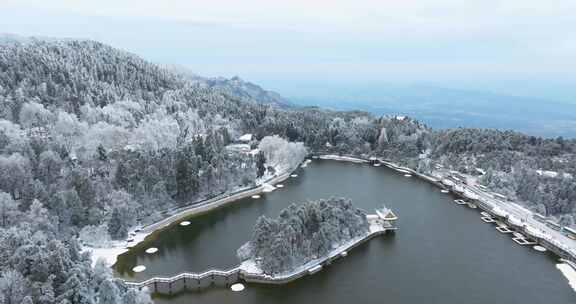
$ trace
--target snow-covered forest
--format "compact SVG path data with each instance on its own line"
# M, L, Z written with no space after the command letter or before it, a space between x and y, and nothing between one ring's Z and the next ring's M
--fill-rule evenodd
M576 182L574 178L576 174L576 140L559 138L551 139L540 138L511 131L503 131L487 129L453 129L435 132L430 158L453 169L463 172L473 174L480 168L487 173L479 177L480 181L494 191L502 193L544 215L557 217L562 225L573 226L576 213Z
M136 292L127 293L121 282L111 279L107 271L91 269L88 257L79 253L78 235L87 243L124 238L128 230L139 222L150 222L162 217L164 211L225 192L251 185L267 172L267 168L287 168L299 162L306 151L379 156L422 171L430 171L435 162L466 173L482 167L487 173L482 178L487 185L511 196L547 215L557 216L566 224L571 224L576 213L576 140L544 139L508 131L470 129L432 130L413 118L393 116L376 117L364 112L338 112L314 108L278 107L272 99L256 100L261 94L238 80L208 85L189 76L148 62L136 56L93 41L30 40L0 45L0 303L36 302L41 303L116 303L120 297L127 303L147 302L146 296ZM254 134L253 148L259 147L262 152L255 154L234 152L224 148L246 133Z
M124 239L129 229L140 222L149 223L162 217L163 211L255 183L257 160L267 161L249 154L231 152L224 148L245 131L255 130L257 116L269 110L270 106L242 101L217 89L196 85L184 77L144 61L135 56L95 42L83 41L31 41L0 46L0 245L2 258L0 264L0 303L19 303L25 298L40 303L104 303L103 298L111 288L115 297L129 296L124 301L146 300L145 296L126 293L122 283L111 278L109 271L99 274L90 268L90 258L80 253L79 237L87 245L97 245L112 239ZM283 161L292 166L305 156L303 146L276 137L270 140L280 146L263 145L264 150L274 162L268 165L275 168ZM101 292L103 283L108 288ZM110 303L120 303L114 298Z
M370 231L365 212L353 206L351 200L342 198L331 198L326 200L311 201L292 205L282 211L277 219L272 219L265 216L259 217L254 227L251 240L242 246L238 251L238 256L242 261L249 260L255 261L256 265L266 274L276 274L289 272L310 261L324 256L334 249L350 240L367 235Z

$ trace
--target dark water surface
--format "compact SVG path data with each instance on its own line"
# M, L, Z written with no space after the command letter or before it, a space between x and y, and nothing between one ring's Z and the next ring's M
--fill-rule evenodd
M284 188L265 195L260 200L246 199L204 215L191 218L192 225L184 227L175 225L153 236L133 250L119 257L115 270L117 276L139 281L154 276L167 276L186 271L198 272L212 268L224 269L238 265L235 250L248 240L257 217L263 214L274 216L291 203L340 196L351 198L356 205L371 213L384 202L396 212L400 218L398 233L376 238L352 251L349 255L316 274L282 286L248 284L245 291L236 293L224 288L216 288L194 293L185 293L171 297L159 297L154 300L158 303L348 303L468 303L534 303L561 304L576 303L576 296L561 273L555 268L556 257L549 253L539 253L528 246L524 247L513 242L509 235L498 234L493 225L482 222L478 211L454 204L452 196L440 193L438 188L415 178L409 178L388 169L348 163L315 160L308 168L300 170L299 177L286 180ZM131 272L130 268L141 264L147 267L146 271L136 274ZM154 246L159 248L159 252L153 255L145 254L144 249Z

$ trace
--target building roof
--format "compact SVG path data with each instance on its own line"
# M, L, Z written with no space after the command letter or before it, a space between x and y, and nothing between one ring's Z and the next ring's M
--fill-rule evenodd
M376 212L381 219L389 221L394 221L398 219L398 218L392 210L387 208L382 208L384 209L376 210Z
M245 142L249 142L251 141L253 136L251 135L253 134L245 134L241 136L237 139L240 141Z

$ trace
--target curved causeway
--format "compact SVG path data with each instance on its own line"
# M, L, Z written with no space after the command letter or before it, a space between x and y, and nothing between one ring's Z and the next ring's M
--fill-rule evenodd
M228 287L237 283L241 280L248 283L273 284L286 284L294 281L307 275L316 273L324 267L333 263L338 259L347 256L348 252L375 237L381 235L397 230L397 227L379 213L367 215L368 221L370 225L370 229L367 234L352 240L343 244L323 257L308 263L304 267L300 267L291 272L279 275L270 276L259 271L253 271L251 266L247 266L243 263L239 266L232 269L224 270L210 270L200 273L191 273L185 272L169 278L157 277L151 278L141 282L125 282L131 287L140 289L147 288L153 293L167 295L173 295L183 291L199 291L209 287Z
M497 232L494 224L484 223L479 209L463 208L452 201L458 197L441 193L437 187L416 178L409 178L384 166L376 167L370 165L315 159L305 168L294 173L299 176L285 180L283 188L263 195L258 199L246 198L228 206L197 217L187 218L188 226L173 225L152 235L139 245L119 257L115 269L116 275L129 281L141 282L154 277L170 277L184 272L201 273L210 269L231 269L237 266L236 250L250 238L252 228L260 214L275 217L291 203L320 199L332 196L351 198L356 205L369 213L385 204L400 216L399 224L400 230L394 237L375 238L359 246L321 271L285 285L276 286L247 283L243 292L234 292L227 288L211 288L198 292L182 293L171 296L156 296L157 303L341 303L486 303L539 303L562 304L576 302L576 295L561 272L556 267L559 258L552 253L533 250L531 246L522 246L513 241L513 235ZM131 269L139 264L147 267L145 271L134 273ZM154 255L144 251L152 246L159 249Z

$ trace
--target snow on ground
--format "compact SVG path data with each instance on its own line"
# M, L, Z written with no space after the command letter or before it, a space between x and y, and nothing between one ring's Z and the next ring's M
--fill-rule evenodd
M114 241L110 242L108 246L104 247L96 248L87 246L83 246L81 252L91 252L92 266L94 267L96 263L99 259L103 259L106 265L110 267L116 263L118 256L126 252L131 248L135 246L144 240L149 234L147 233L133 233L133 232L129 235L133 235L128 239L132 241Z
M509 203L511 204L517 208L521 209L525 212L528 213L532 213L532 211L516 203L512 202Z
M270 184L265 183L265 184L262 185L263 189L263 192L268 193L273 191L276 190L276 187Z
M464 196L470 199L475 200L479 199L479 196L475 194L475 193L467 189L464 192Z
M251 135L253 134L245 134L241 136L237 139L240 141L246 142L250 142L251 141L253 136Z
M369 229L371 234L374 233L382 231L384 231L384 229L381 224L370 223Z
M260 274L263 272L262 271L255 262L256 261L250 260L245 260L247 261L243 261L238 268L248 273L255 274Z
M135 227L129 234L129 238L124 241L111 241L107 246L99 247L82 246L81 252L91 252L92 266L93 268L99 259L103 259L106 265L110 267L115 264L119 255L123 254L143 241L151 232L146 233L133 231L140 227ZM277 188L272 185L267 183L262 184L263 192L272 192ZM282 172L283 175L285 171L276 171L278 172Z
M536 170L536 172L538 175L547 177L554 178L558 176L559 174L559 173L555 171L545 170ZM563 176L565 178L572 178L572 174L566 173L564 173Z
M106 265L110 267L116 263L118 256L128 251L128 248L113 247L107 248L98 248L84 247L81 252L91 252L92 266L93 268L98 260L103 259Z
M573 289L575 292L576 290L576 270L569 265L564 263L560 264L555 265L562 273L566 278L568 280L569 284Z
M312 260L304 264L289 272L275 275L274 278L283 278L290 277L298 273L304 272L318 265L319 265L327 259L338 255L354 244L362 239L364 237L359 237L348 241L335 248L327 255L323 257Z
M306 160L301 164L301 168L306 168L312 161L309 159Z
M364 163L368 162L362 159L352 157L335 155L323 155L319 157L321 158L320 159L328 160L332 160L345 161L357 163Z
M272 278L279 279L283 278L290 277L296 274L307 271L312 268L323 263L326 259L334 257L338 255L347 256L347 249L367 236L377 232L385 231L383 227L374 221L370 221L369 232L368 234L361 237L355 238L343 243L336 247L325 256L311 260L305 264L301 265L289 272L285 273L277 274L273 276L265 275L264 276ZM258 266L255 261L251 260L247 260L242 262L238 268L243 271L247 273L254 274L263 274L263 272ZM346 252L346 255L340 255L344 252Z

